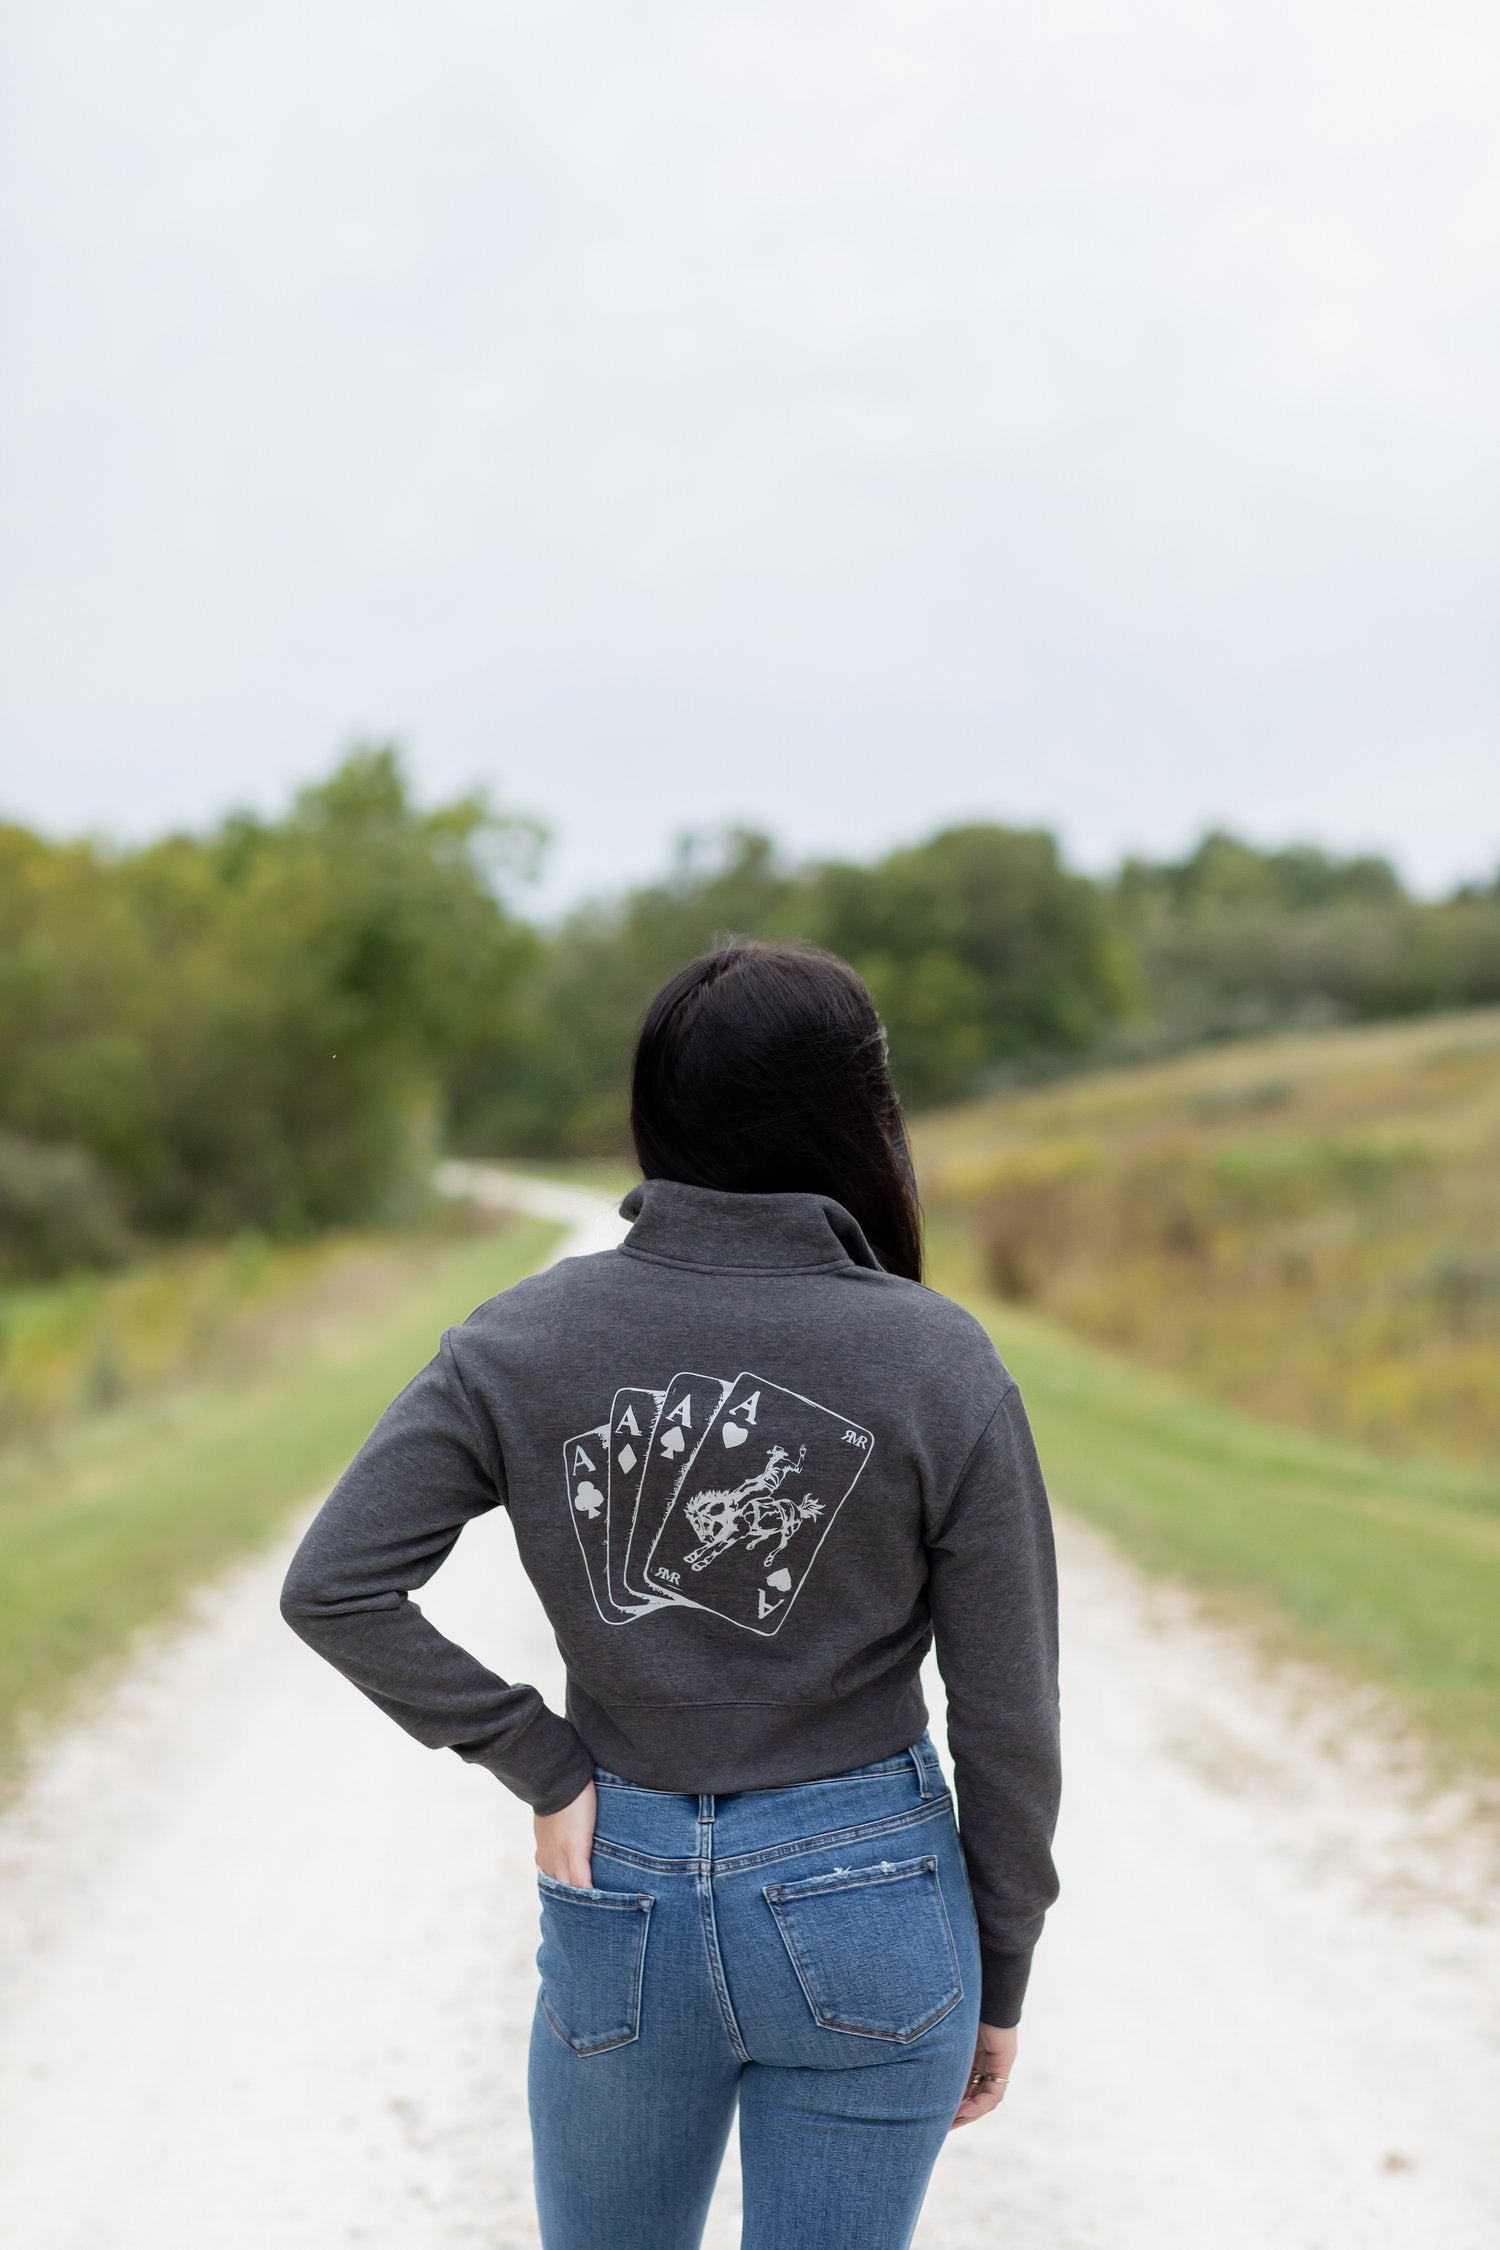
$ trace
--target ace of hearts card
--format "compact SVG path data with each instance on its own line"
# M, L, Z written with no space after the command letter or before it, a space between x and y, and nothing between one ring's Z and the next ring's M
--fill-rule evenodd
M782 1624L838 1511L852 1490L873 1448L872 1432L814 1401L748 1372L740 1374L720 1401L668 1492L657 1486L656 1529L643 1506L637 1513L636 1539L650 1538L636 1581L647 1592L680 1598L766 1637ZM656 1431L664 1433L677 1384L704 1380L678 1377L668 1393ZM648 1467L641 1498L653 1474Z

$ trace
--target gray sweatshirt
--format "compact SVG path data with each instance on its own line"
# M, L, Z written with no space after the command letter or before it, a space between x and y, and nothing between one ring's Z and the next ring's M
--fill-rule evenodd
M619 1248L560 1262L500 1293L443 1336L435 1356L388 1408L308 1529L284 1580L282 1614L302 1637L416 1738L484 1766L540 1813L561 1809L601 1766L654 1789L720 1793L814 1779L904 1750L928 1723L918 1669L933 1640L948 1699L948 1735L961 1835L981 1928L983 2021L1016 2023L1035 1941L1057 1885L1050 1850L1059 1790L1055 1564L1046 1494L1019 1392L978 1322L943 1295L885 1271L845 1207L818 1193L734 1194L653 1179L631 1190L620 1211L634 1222ZM566 1717L441 1635L408 1596L434 1574L468 1520L498 1505L508 1508L522 1562L549 1615L567 1671Z

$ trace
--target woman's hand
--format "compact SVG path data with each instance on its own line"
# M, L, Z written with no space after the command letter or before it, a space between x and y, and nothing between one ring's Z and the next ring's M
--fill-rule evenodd
M973 2068L966 2091L953 2119L953 2127L969 2123L995 2109L1003 2098L1016 2055L1018 2036L1016 2028L1000 2028L981 2023Z
M534 1815L535 1858L538 1868L554 1879L578 1888L592 1887L591 1853L596 1816L596 1791L592 1779L572 1802L553 1815Z

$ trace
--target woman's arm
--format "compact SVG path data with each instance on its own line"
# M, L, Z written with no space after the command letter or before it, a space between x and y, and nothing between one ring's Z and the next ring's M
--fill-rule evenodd
M948 1728L961 1834L980 1927L982 1966L981 2019L987 2026L1012 2027L1018 2022L1034 1944L1058 1887L1051 1852L1060 1788L1057 1670L1057 1590L1052 1528L1045 1486L1019 1392L1007 1376L1006 1387L969 1455L945 1514L928 1542L929 1592L938 1666L948 1694Z
M434 1574L468 1521L503 1502L502 1467L466 1393L446 1335L438 1352L387 1410L310 1525L288 1569L281 1593L281 1612L295 1632L418 1740L486 1767L537 1811L547 1815L571 1803L592 1778L592 1759L570 1723L550 1710L534 1687L508 1683L438 1631L408 1596Z

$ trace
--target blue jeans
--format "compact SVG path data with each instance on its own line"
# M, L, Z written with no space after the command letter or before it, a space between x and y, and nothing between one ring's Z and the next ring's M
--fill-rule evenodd
M541 2235L545 2250L696 2250L737 2104L747 2250L904 2250L973 2062L979 2013L978 1932L950 1794L929 1734L905 1752L818 1781L714 1796L651 1791L596 1767L598 1814L588 1889L541 1876L540 1988L530 2044L529 2101Z

